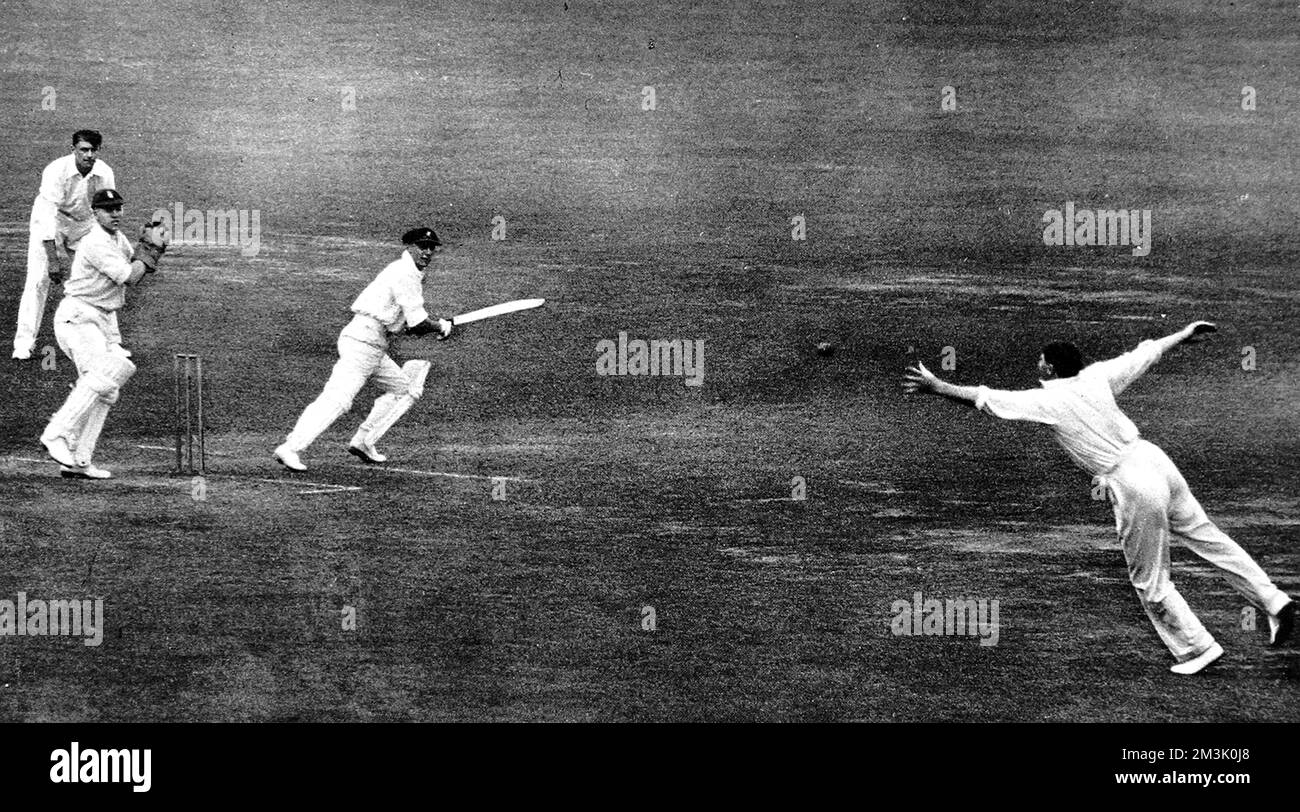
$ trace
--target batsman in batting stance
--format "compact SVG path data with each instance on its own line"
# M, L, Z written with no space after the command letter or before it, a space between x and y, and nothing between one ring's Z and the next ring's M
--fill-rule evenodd
M382 463L388 459L375 448L378 441L421 396L431 365L427 360L410 360L400 367L387 354L390 336L401 334L419 336L437 332L440 341L450 336L453 328L450 319L431 319L425 308L423 289L424 272L441 243L433 230L419 227L403 234L404 253L385 267L352 303L353 319L342 329L337 344L339 358L319 397L306 407L287 439L273 451L276 460L291 471L308 470L299 457L335 420L351 408L354 398L370 379L384 391L350 441L348 452L367 463Z
M1000 418L1047 424L1072 461L1103 485L1109 495L1133 587L1158 634L1178 662L1170 668L1176 674L1195 674L1222 656L1223 649L1201 623L1170 580L1170 533L1180 535L1188 548L1224 572L1229 583L1251 604L1268 614L1270 646L1281 646L1292 634L1296 603L1275 586L1251 557L1208 518L1175 465L1159 447L1141 438L1138 429L1116 404L1115 398L1171 349L1217 330L1211 322L1197 321L1162 339L1142 341L1134 350L1110 360L1085 366L1079 349L1070 342L1055 341L1044 346L1038 362L1042 389L1003 392L983 386L957 386L939 379L921 363L905 371L904 392L937 395L972 406Z
M61 349L75 364L79 378L62 407L54 414L40 438L49 455L61 465L61 476L88 479L108 479L111 473L92 464L93 454L110 407L118 400L120 389L137 369L121 347L116 313L125 304L125 289L157 270L159 260L169 242L166 227L154 221L145 225L135 249L119 230L124 200L115 189L96 191L91 204L96 225L81 239L64 286L64 296L54 315L55 337Z

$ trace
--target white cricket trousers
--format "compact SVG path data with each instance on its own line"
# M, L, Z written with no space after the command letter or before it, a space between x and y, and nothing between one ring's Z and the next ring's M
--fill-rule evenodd
M37 239L33 230L29 235L25 284L20 301L13 344L14 352L31 353L35 351L35 347L46 305L50 286L48 260L42 241Z
M375 421L410 388L410 381L402 368L381 348L341 334L337 343L339 357L333 368L331 375L318 398L306 407L286 441L289 447L298 452L305 450L340 416L350 410L354 399L368 381L372 381L385 393L377 401L364 426Z
M64 437L73 452L78 465L90 465L107 413L118 399L121 385L136 369L126 361L126 372L122 374L121 363L106 363L106 357L120 353L120 334L117 324L116 312L101 311L72 297L65 297L55 311L54 322L56 340L64 353L73 361L78 373L78 381L62 406L53 416L42 434L43 438Z
M1222 571L1229 584L1256 608L1275 615L1289 598L1275 586L1247 552L1222 531L1207 516L1176 466L1158 446L1139 438L1104 479L1116 517L1118 535L1126 558L1131 582L1159 636L1179 663L1200 655L1215 642L1170 580L1170 534L1178 534L1187 548Z

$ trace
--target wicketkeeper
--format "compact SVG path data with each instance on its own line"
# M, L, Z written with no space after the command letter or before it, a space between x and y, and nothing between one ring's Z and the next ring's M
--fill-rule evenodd
M54 319L55 335L61 350L73 361L78 372L77 382L62 407L53 416L40 438L50 457L61 464L61 476L92 479L108 479L112 473L95 466L91 460L108 412L118 399L120 389L136 370L120 346L117 312L125 303L125 287L140 282L146 274L155 272L169 239L165 226L155 222L145 224L135 249L119 230L124 200L116 190L108 189L97 191L91 203L96 224L81 240Z
M1070 342L1053 342L1045 346L1037 364L1043 377L1041 390L1000 391L981 386L956 386L936 378L922 363L906 370L903 391L933 394L973 406L997 417L1041 423L1051 427L1059 443L1075 463L1105 487L1111 501L1132 584L1158 634L1178 662L1170 669L1179 674L1195 674L1223 655L1223 649L1201 623L1170 580L1170 533L1180 535L1189 549L1221 570L1230 584L1252 605L1268 614L1270 646L1280 646L1291 636L1296 603L1274 585L1251 557L1208 518L1175 465L1159 447L1141 438L1138 429L1116 404L1115 398L1173 347L1215 331L1215 325L1199 320L1162 339L1142 341L1135 350L1110 360L1085 366L1079 349Z
M350 441L347 451L367 463L382 463L388 459L375 448L378 441L421 396L431 363L424 360L410 360L400 367L387 353L391 336L400 334L421 336L437 332L441 341L452 335L452 321L445 319L432 320L425 309L423 290L424 271L441 243L431 228L416 228L405 233L401 239L406 248L400 257L385 267L352 303L353 318L341 332L337 344L339 358L319 397L307 406L283 444L274 449L274 458L291 471L308 470L299 457L335 420L351 408L354 398L370 379L384 391Z

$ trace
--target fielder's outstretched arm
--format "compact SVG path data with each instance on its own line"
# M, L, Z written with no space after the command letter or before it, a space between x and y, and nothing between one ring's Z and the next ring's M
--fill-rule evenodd
M1204 335L1218 331L1214 323L1203 321L1196 321L1190 323L1180 330L1160 339L1154 339L1155 343L1159 346L1162 353L1183 343L1198 340Z
M1104 375L1110 383L1113 395L1118 396L1170 350L1183 343L1198 341L1217 330L1213 323L1196 320L1180 330L1158 339L1149 339L1142 342L1134 350L1112 359L1098 363L1089 367L1093 374Z
M950 400L974 407L978 394L978 388L973 386L959 386L941 380L926 368L923 363L918 362L916 366L907 368L902 386L905 393L912 394L916 393L938 395Z

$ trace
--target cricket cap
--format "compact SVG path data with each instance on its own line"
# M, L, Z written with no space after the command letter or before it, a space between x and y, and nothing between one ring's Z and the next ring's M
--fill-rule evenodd
M96 192L92 201L92 208L110 208L123 205L124 199L115 189L103 189Z
M431 229L426 227L411 229L402 236L402 243L406 245L427 245L438 246L442 244L435 232Z

